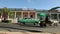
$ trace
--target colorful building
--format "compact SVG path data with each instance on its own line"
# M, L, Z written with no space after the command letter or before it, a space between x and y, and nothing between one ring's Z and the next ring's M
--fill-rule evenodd
M42 10L30 9L10 9L13 11L14 15L12 16L11 16L6 13L5 12L5 16L4 17L4 12L1 16L0 14L0 18L4 18L6 16L8 18L22 18L26 17L30 18L39 19L39 18L38 14L43 13L49 14L51 18L53 18L59 20L60 20L60 14L59 10L50 11L46 10Z

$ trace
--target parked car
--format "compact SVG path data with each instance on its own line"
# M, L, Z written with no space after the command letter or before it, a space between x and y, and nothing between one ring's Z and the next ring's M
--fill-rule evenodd
M38 24L39 23L39 19L27 18L23 18L25 19L18 19L18 23L24 23L22 24L29 23L33 23L33 24L37 23Z

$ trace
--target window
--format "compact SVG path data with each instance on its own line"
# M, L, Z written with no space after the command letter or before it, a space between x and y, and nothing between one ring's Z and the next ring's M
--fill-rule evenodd
M33 18L33 15L30 15L31 18Z
M21 18L21 12L16 12L16 17L19 18L17 17Z
M51 18L53 19L57 19L57 14L51 14Z

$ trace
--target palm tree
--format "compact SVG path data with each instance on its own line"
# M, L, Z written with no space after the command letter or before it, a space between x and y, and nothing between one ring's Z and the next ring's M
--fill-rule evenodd
M5 21L8 16L9 15L13 14L12 13L12 11L6 7L3 8L1 8L0 11L3 15Z
M0 19L1 17L1 13L2 15L1 9L0 7Z

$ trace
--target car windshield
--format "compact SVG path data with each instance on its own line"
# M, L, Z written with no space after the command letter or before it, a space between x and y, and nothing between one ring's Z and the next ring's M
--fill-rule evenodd
M32 19L30 18L26 18L28 17L24 18L25 19Z

